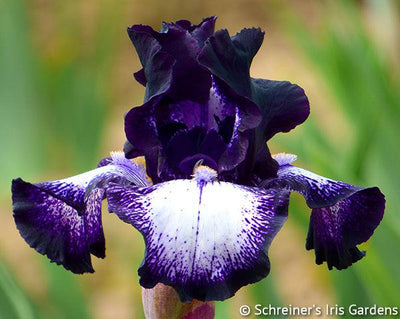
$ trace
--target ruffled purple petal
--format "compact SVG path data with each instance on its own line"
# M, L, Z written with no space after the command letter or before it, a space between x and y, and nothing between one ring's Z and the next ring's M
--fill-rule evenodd
M162 47L155 37L156 33L151 27L140 25L134 25L128 29L128 34L138 53L143 69L137 72L135 76L139 83L146 84L145 102L156 96L158 96L164 93L170 89L172 78L172 67L175 62L174 58L166 52L161 51Z
M239 95L246 97L251 97L250 65L254 56L263 42L264 33L259 29L244 29L238 34L231 38L227 30L220 30L207 40L198 58L199 62L209 70L214 75L223 81Z
M197 63L197 56L204 41L214 32L215 16L203 20L199 25L192 25L189 21L183 20L173 23L164 23L160 33L147 26L137 25L128 28L128 33L139 55L143 69L135 74L139 82L146 84L145 104L128 112L125 118L125 132L131 147L126 154L129 158L138 154L143 155L155 147L159 147L161 141L167 139L163 135L167 134L170 138L175 132L170 132L171 123L181 123L190 129L196 126L201 126L206 119L202 112L203 104L207 102L211 83L211 75ZM131 152L133 148L136 152Z
M203 20L199 25L191 25L188 21L182 20L175 23L164 23L161 32L154 31L151 27L140 25L135 25L127 29L128 33L139 55L144 71L140 71L135 74L135 78L141 83L146 83L146 90L145 103L154 97L165 93L168 97L177 101L186 99L203 103L207 96L211 80L208 72L201 67L197 62L197 56L205 40L213 33L215 21L214 16Z
M125 133L129 144L126 145L130 148L128 149L124 149L125 155L131 159L132 151L134 155L143 155L145 151L161 144L158 138L157 127L154 104L158 102L157 98L148 102L147 102L141 106L133 108L125 115Z
M214 33L215 26L216 16L210 16L212 17L205 18L198 26L194 27L191 28L191 33L194 39L195 38L198 42L201 47L207 39Z
M203 20L199 25L192 25L188 20L181 20L174 23L164 23L160 33L146 26L133 26L129 31L145 70L135 75L141 83L147 71L147 65L152 65L155 55L152 51L163 52L174 59L174 63L169 66L172 70L171 76L167 78L168 86L165 90L159 90L160 85L154 82L157 89L150 90L158 93L150 96L146 93L145 104L129 111L125 119L125 130L130 147L126 149L127 157L158 153L157 172L155 168L156 158L145 159L153 164L153 169L148 169L149 174L155 173L153 180L167 181L161 176L178 177L186 177L193 159L197 159L203 154L203 160L213 167L217 164L218 171L225 180L247 184L251 184L253 177L257 180L276 177L278 165L271 157L265 142L278 132L287 132L303 122L309 115L309 104L303 90L296 85L286 82L252 79L250 75L250 64L263 42L264 34L260 29L244 29L231 38L226 30L221 30L213 34L215 17ZM220 148L215 156L199 152L185 154L184 147L171 153L167 149L175 136L181 136L198 126L209 131L216 130L225 143L214 145ZM176 158L170 157L181 157L185 164L176 164ZM147 80L147 91L153 85ZM187 149L198 148L195 143Z
M368 240L372 235L375 229L379 224L383 216L384 206L384 197L377 187L373 187L358 191L349 197L341 200L332 206L320 208L314 208L311 215L308 235L306 245L307 250L315 249L316 263L321 265L325 260L329 269L333 267L340 269L344 269L365 256L365 252L359 250L356 246Z
M310 113L309 101L303 89L297 85L291 83L287 81L275 81L260 79L252 79L252 100L257 104L261 111L263 119L261 124L257 129L258 133L262 136L264 140L268 140L277 133L282 132L288 132L305 121Z
M166 126L171 123L182 123L185 127L190 129L197 126L205 126L207 121L206 115L203 113L206 113L206 107L203 105L193 101L187 100L183 100L178 102L172 102L168 101L159 103L157 104L155 113L157 121L158 127Z
M333 267L340 269L346 268L363 257L365 252L360 252L356 246L368 240L384 216L385 200L384 196L377 187L365 188L355 186L338 181L331 180L294 166L290 164L296 157L285 153L274 157L280 165L277 178L265 181L264 186L269 189L281 189L299 192L305 197L307 204L312 210L306 248L315 250L317 264L321 264L326 260L329 270Z
M56 263L75 273L93 272L90 254L92 254L100 258L105 258L105 243L101 219L101 204L105 194L105 188L110 181L123 184L148 185L143 168L125 159L123 153L114 153L111 158L105 159L98 163L100 167L92 171L66 179L35 184L28 183L19 178L14 180L12 184L12 194L14 218L21 235L30 246Z
M246 158L248 151L250 130L256 127L261 121L260 113L257 107L251 102L241 103L241 98L230 98L223 88L213 81L213 85L210 90L208 102L204 105L191 101L186 100L175 103L169 103L164 99L155 99L129 111L125 118L125 128L128 141L124 149L126 156L154 154L153 150L157 149L159 156L164 157L169 166L157 164L157 176L153 176L154 170L148 169L148 173L154 181L158 179L165 181L170 179L161 178L166 176L187 178L193 169L192 162L186 159L190 157L197 158L197 154L203 154L208 166L215 168L220 172L232 170ZM173 169L172 174L163 171L163 169ZM180 161L186 161L181 166ZM159 162L163 163L162 157ZM200 130L202 134L197 134Z
M249 71L252 60L263 42L264 34L260 29L244 29L239 33L231 38L226 30L217 31L214 36L207 41L199 56L199 62L210 70L210 72L216 76L225 83L237 94L248 99L256 104L262 113L263 117L259 130L265 141L269 139L275 134L279 132L287 132L295 127L305 121L309 114L309 102L303 90L298 86L285 81L274 81L250 78L250 73Z
M190 21L186 20L180 20L176 22L177 25L190 32L190 33L197 41L200 46L204 45L203 44L214 32L216 17L214 16L210 16L212 17L205 18L200 24L196 25L192 25Z
M212 125L217 125L221 136L225 137L227 146L225 151L219 160L219 172L229 171L235 168L239 164L244 161L248 153L248 149L251 135L250 130L255 128L261 123L261 115L257 107L251 102L230 92L230 89L226 87L223 83L213 80L213 84L210 93L210 97L208 105L208 118L214 121Z
M232 296L243 286L260 280L268 275L270 267L267 254L270 243L287 218L287 210L288 198L287 194L273 190L263 190L222 182L211 182L210 174L196 174L208 180L176 180L158 184L148 188L126 187L112 185L106 190L110 211L115 213L124 221L131 224L143 234L146 245L145 259L139 271L141 285L146 288L151 288L160 282L175 287L182 301L199 300L223 300Z

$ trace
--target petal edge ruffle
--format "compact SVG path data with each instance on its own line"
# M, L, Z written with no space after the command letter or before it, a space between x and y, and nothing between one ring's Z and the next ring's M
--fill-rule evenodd
M296 158L289 154L281 154L274 157L280 165L277 178L264 181L262 185L268 189L280 189L298 192L304 196L308 205L312 210L306 248L315 250L316 264L321 264L326 261L329 269L335 268L344 269L363 257L364 253L358 250L356 246L368 240L382 220L385 206L385 197L377 187L364 188L325 178L290 164Z

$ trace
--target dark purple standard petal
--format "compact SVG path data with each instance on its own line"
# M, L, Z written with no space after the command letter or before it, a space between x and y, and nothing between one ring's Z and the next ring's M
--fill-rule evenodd
M239 33L231 38L226 30L217 31L206 43L199 56L199 62L220 80L227 84L234 94L247 99L242 99L242 104L251 104L250 101L257 105L262 114L262 120L256 131L257 139L255 147L257 162L256 166L270 166L263 157L257 154L269 153L265 148L265 142L278 132L287 132L306 120L309 114L309 102L303 90L298 86L286 81L274 81L250 78L250 65L255 55L263 42L264 33L259 29L244 29ZM260 176L266 178L265 174L260 168Z
M214 119L214 125L217 124L222 137L226 131L226 140L227 146L225 151L218 162L219 171L223 172L232 170L245 160L249 152L249 144L251 140L252 133L250 131L258 126L261 121L261 115L259 110L254 104L239 96L229 93L230 90L222 83L218 84L214 79L210 94L210 99L208 105L209 119ZM238 182L238 179L233 179L232 182ZM240 176L237 177L240 181Z
M166 156L170 164L175 166L177 171L178 170L182 172L183 176L189 176L193 173L193 169L195 165L199 160L203 160L203 164L212 168L218 171L218 163L217 161L225 150L226 146L221 136L214 130L206 131L204 128L196 127L190 130L182 130L174 135L169 142L166 148Z
M130 146L129 150L124 148L125 155L134 155L129 157L130 159L134 156L144 155L145 152L160 145L160 142L158 138L157 127L154 105L159 101L157 100L152 100L139 107L132 108L125 116L125 132Z
M215 16L211 16L211 17L206 18L198 25L192 25L190 21L186 20L180 20L176 22L176 24L190 32L190 33L198 42L200 46L214 33L215 23L216 18Z
M193 25L184 19L175 23L164 23L160 33L147 26L135 25L128 29L128 33L139 55L143 69L135 74L136 79L141 83L146 85L145 105L134 108L125 116L125 130L128 141L124 150L127 156L131 158L136 156L153 154L161 148L161 140L166 140L165 135L170 137L180 128L192 128L198 125L202 118L197 116L196 109L200 110L199 104L205 103L208 98L211 81L210 74L197 63L197 55L206 39L214 32L215 16L203 20L199 25ZM151 177L156 180L160 177L156 175ZM146 161L154 162L153 160L146 157Z
M197 56L205 40L213 33L215 21L215 17L211 17L203 20L199 25L192 25L187 21L182 20L175 23L164 23L161 32L156 32L150 26L136 25L128 28L128 33L139 55L143 69L135 74L136 79L141 83L146 83L146 91L145 102L158 95L165 94L170 98L177 101L186 99L203 103L207 96L211 79L208 72L201 67L197 62Z
M260 79L252 79L252 99L258 106L262 113L263 120L261 125L257 128L258 134L262 135L264 140L268 140L277 133L282 132L287 132L304 122L307 118L310 111L308 98L305 94L304 90L300 87L287 81L275 81Z
M223 300L232 296L243 286L260 280L268 275L270 267L267 253L271 242L287 218L287 210L288 198L287 194L273 190L263 190L223 182L211 181L217 175L211 169L202 167L197 170L193 180L177 180L158 184L148 188L126 187L112 185L106 190L110 211L115 213L124 221L131 224L143 234L146 245L145 259L139 271L141 285L146 288L151 288L160 282L175 287L182 301L201 300Z
M383 217L385 202L384 196L377 187L364 188L324 178L308 171L290 165L296 156L285 154L280 154L274 158L279 162L278 177L264 182L266 188L282 189L299 192L304 196L308 205L312 210L306 248L315 250L317 264L321 264L326 260L329 270L333 267L340 269L346 268L363 257L365 253L358 250L356 246L368 240L371 236Z
M62 265L68 270L77 273L93 272L90 253L100 258L105 258L105 243L101 219L101 204L105 194L104 188L111 181L124 184L147 185L143 169L126 159L122 153L113 153L112 157L101 161L98 168L92 171L63 180L31 184L19 178L14 180L12 184L12 192L14 219L21 235L29 245L40 253L47 256L51 261Z
M227 30L218 30L213 36L208 39L199 56L199 62L208 69L213 74L223 81L236 93L241 96L248 97L252 96L251 95L250 66L253 58L262 44L264 33L259 29L243 29L239 34L231 38Z
M135 25L128 29L128 34L138 53L143 69L136 73L135 76L139 83L146 85L145 101L149 101L153 97L160 95L168 91L171 85L172 77L172 68L175 61L173 57L166 52L161 51L162 47L155 37L156 32L151 27L140 25Z
M249 139L249 130L254 129L261 121L260 112L254 104L246 102L247 107L243 109L240 98L229 98L222 87L219 87L213 80L207 102L204 106L196 102L186 100L175 103L166 103L157 98L129 111L125 118L125 128L127 137L130 142L126 144L125 153L129 155L145 155L146 161L157 165L157 169L151 169L151 165L147 167L148 174L154 182L170 180L176 178L188 178L192 172L195 159L203 159L205 164L214 168L221 172L230 171L243 162L248 153ZM237 178L230 181L240 181L240 173ZM148 158L154 155L158 158Z
M148 68L154 81L146 81L146 91L145 104L129 111L125 118L125 130L128 141L124 150L128 157L144 155L148 163L157 163L157 170L153 169L147 171L154 181L164 181L176 177L188 177L186 166L184 172L178 169L183 166L176 165L166 152L166 148L175 134L182 134L198 127L208 130L216 130L224 141L224 145L214 145L221 148L217 151L218 157L204 156L203 160L215 167L215 162L224 180L250 185L253 178L264 179L276 176L278 165L271 157L266 141L278 132L287 132L304 121L309 113L309 102L301 88L288 82L284 82L255 79L250 78L250 64L263 42L264 34L260 29L244 29L231 38L226 30L221 30L213 34L215 17L204 19L200 25L192 25L188 20L181 20L175 23L164 23L160 33L146 26L133 26L127 30L139 54L144 70L137 74L138 80L142 82ZM170 70L167 76L154 68L153 64L160 65L157 61L160 51L175 60L165 68ZM182 149L179 153L189 162L195 158L199 158L202 153L193 154ZM147 158L156 154L158 158ZM194 144L190 149L198 147Z

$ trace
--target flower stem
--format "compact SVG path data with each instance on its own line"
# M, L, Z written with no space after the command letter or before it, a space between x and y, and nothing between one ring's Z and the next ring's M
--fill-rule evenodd
M185 303L181 302L178 295L172 287L161 284L157 284L153 289L142 289L142 297L144 313L147 319L162 319L166 318L173 319L213 319L215 315L215 302L204 302L197 300Z

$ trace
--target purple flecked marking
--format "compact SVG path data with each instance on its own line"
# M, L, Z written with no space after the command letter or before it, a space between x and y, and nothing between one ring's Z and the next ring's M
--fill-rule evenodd
M355 193L347 198L341 200L332 206L321 208L316 208L312 210L310 225L306 248L315 250L317 264L327 261L328 269L335 267L339 269L344 269L363 257L365 253L359 251L355 246L368 240L372 235L375 229L379 224L383 216L384 206L384 198L378 188L366 188Z
M93 272L90 259L89 244L87 244L85 219L72 207L68 205L64 202L48 193L37 186L27 183L19 179L13 182L13 198L14 218L18 228L22 236L32 248L35 248L39 253L47 255L50 260L59 264L63 264L65 268L76 273Z
M332 205L344 198L346 198L363 189L363 188L344 183L339 181L331 180L297 167L290 165L282 165L278 171L278 178L272 179L266 182L266 186L269 188L284 188L288 190L300 192L306 199L308 206L312 208L324 207Z
M210 89L210 94L207 106L209 114L207 115L208 121L208 128L216 128L215 115L222 121L228 116L235 117L237 106L234 99L229 100L225 94L221 90L218 86L213 76L211 76L212 80L212 85Z
M193 273L195 269L195 264L197 251L197 247L199 235L199 229L201 212L199 207L197 214L197 220L195 236L194 249L193 255L192 272L191 277L195 276L194 275ZM199 193L198 206L200 207L202 199L202 195L203 187L204 187L206 183L204 180L196 181L199 188ZM205 254L205 252L202 253Z

